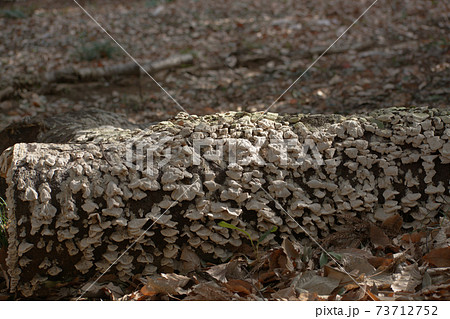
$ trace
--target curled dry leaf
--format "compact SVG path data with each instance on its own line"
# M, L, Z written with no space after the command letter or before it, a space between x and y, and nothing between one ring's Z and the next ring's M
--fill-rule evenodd
M289 239L285 238L282 243L281 248L282 246L283 250L287 257L292 258L290 259L295 260L299 258L300 256L300 254Z
M125 295L118 299L118 301L138 301L145 300L148 298L139 291L135 291L133 292Z
M230 291L245 295L250 295L252 292L252 287L251 283L248 282L243 280L237 279L232 279L230 280L223 285L228 288Z
M269 269L273 270L279 268L284 269L288 269L288 259L286 255L282 249L275 249L277 250L273 250L269 257L268 262L269 260ZM291 267L293 267L293 265L291 262Z
M320 296L316 293L311 293L307 291L301 291L298 296L298 300L303 301L324 301L328 299L326 299Z
M289 239L285 238L283 241L281 246L284 252L287 257L286 264L286 268L291 272L295 270L295 266L299 261L300 254L294 246Z
M110 295L111 300L115 301L119 300L120 297L124 295L124 293L120 287L116 285L111 282L109 282L104 288L103 286L103 290L109 297Z
M382 270L386 269L391 266L394 260L393 258L385 257L370 257L369 259L368 257L368 262L374 267L378 270Z
M231 279L243 279L245 275L241 268L240 262L237 260L232 260L232 261L214 266L207 270L206 272L210 275L215 279L223 283L224 283Z
M259 282L263 284L266 284L279 280L279 278L275 272L271 270L260 274L259 273L258 280Z

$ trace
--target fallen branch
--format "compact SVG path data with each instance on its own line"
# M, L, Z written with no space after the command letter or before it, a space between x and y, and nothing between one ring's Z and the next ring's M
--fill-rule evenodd
M79 68L72 66L59 70L47 73L44 79L48 82L69 82L88 81L106 77L106 78L114 76L132 74L137 75L141 72L143 72L135 62L131 62L127 63L103 67L87 68ZM155 72L167 69L179 67L193 62L193 56L190 54L183 54L170 57L166 59L157 62L145 61L141 63L142 67L148 72Z
M198 117L180 113L175 119L142 129L115 129L113 120L106 126L94 125L90 128L85 126L68 134L49 134L54 130L61 132L68 122L61 121L46 133L45 143L18 143L2 152L0 162L1 196L6 198L9 219L7 263L11 289L27 296L44 292L41 284L49 280L67 280L80 276L96 276L107 269L124 281L137 274L144 275L162 271L183 270L182 252L187 250L206 258L226 260L249 239L245 235L216 225L222 220L243 229L254 239L276 226L279 230L268 235L260 244L273 246L283 238L323 238L345 223L348 215L378 223L396 215L403 219L403 228L411 230L436 221L442 211L449 211L450 111L424 108L396 108L378 111L368 116L310 115L295 115L228 113ZM72 122L82 121L82 116L71 115ZM36 142L42 142L44 134L36 137Z

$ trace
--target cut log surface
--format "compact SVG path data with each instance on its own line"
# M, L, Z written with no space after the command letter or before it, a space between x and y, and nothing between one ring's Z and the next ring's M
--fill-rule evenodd
M312 237L324 238L345 222L348 215L376 222L383 221L397 213L403 220L403 228L410 229L421 227L437 219L440 212L449 213L450 147L450 111L425 108L390 108L367 115L342 116L338 115L287 115L235 112L198 117L181 113L173 119L143 128L124 124L116 125L112 118L106 127L103 122L82 126L83 116L71 116L72 121L61 121L26 143L17 143L5 149L0 158L1 194L7 200L9 221L7 265L12 289L27 297L39 292L44 281L51 280L66 280L80 276L96 276L108 269L124 281L137 274L146 275L160 271L183 270L181 253L190 249L205 258L225 260L247 240L243 233L216 226L221 219L248 231L253 238L277 225L278 230L265 238L262 245L274 246L285 237L296 240Z

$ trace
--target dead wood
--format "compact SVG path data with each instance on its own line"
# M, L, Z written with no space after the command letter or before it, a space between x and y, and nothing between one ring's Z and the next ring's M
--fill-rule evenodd
M139 75L139 73L144 71L134 62L101 67L79 68L72 66L56 71L45 73L45 80L50 83L55 82L61 83L66 82L74 82L95 80L101 78L108 78L121 75ZM178 67L190 64L193 62L193 57L191 54L175 55L159 61L143 61L141 64L146 72L150 73Z

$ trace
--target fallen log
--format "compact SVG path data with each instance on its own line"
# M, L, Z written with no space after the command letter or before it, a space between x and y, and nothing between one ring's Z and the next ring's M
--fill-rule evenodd
M134 61L127 63L101 67L79 68L72 66L58 70L46 73L44 78L48 82L58 82L56 83L69 82L90 81L105 77L108 78L113 76L126 75L139 75L139 73L143 71ZM192 54L184 54L180 55L176 55L159 61L143 61L141 64L145 71L151 73L177 67L188 64L192 64L193 58Z
M326 237L337 229L351 216L378 223L398 214L403 221L403 228L411 230L435 221L441 212L449 213L450 114L448 110L421 108L393 108L378 111L366 116L314 115L287 115L235 112L198 117L181 113L173 119L143 128L114 129L98 125L73 131L69 134L46 135L45 143L38 136L35 143L17 143L5 150L0 157L0 195L7 198L8 236L7 265L11 289L27 296L42 292L42 284L48 280L67 280L79 276L97 276L107 270L126 281L135 274L146 275L161 271L183 270L185 255L192 253L215 260L226 260L247 241L244 234L216 225L223 220L247 231L254 238L277 225L278 230L265 238L262 245L274 246L284 238L295 240Z
M53 71L48 72L44 74L20 74L12 79L8 85L4 89L0 90L0 101L7 99L19 88L29 88L35 86L39 86L44 91L51 89L51 83L74 83L98 80L104 78L110 78L114 76L133 75L139 75L145 72L134 62L125 63L101 67L92 67L82 68L74 66L70 66ZM190 54L183 54L181 55L176 55L157 61L142 61L141 64L146 72L152 73L193 64L193 56Z

